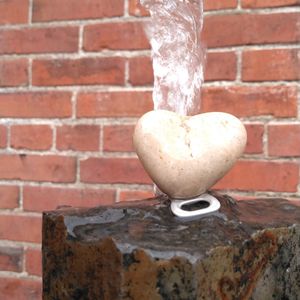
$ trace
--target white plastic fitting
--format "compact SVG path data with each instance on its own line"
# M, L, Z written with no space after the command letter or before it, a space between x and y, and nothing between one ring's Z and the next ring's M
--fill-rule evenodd
M186 218L204 215L218 211L220 207L220 203L216 198L209 194L205 193L197 197L189 199L179 200L171 199L171 210L173 213L175 215L182 218ZM182 206L186 205L190 205L198 202L202 202L202 201L206 202L210 205L209 206L201 209L196 210L192 210L190 211L182 209Z

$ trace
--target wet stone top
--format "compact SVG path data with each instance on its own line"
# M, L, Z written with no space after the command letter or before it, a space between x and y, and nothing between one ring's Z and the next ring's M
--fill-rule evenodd
M281 199L264 199L236 201L230 197L214 194L222 204L218 213L191 219L182 219L174 216L170 210L168 200L163 198L158 198L146 201L127 203L111 207L100 207L89 209L67 208L45 213L48 218L56 219L58 216L63 218L67 234L67 239L85 243L92 243L97 242L107 237L111 237L123 253L130 253L133 249L142 248L151 253L156 257L167 259L172 256L177 255L183 256L192 261L196 260L202 257L212 249L219 246L240 245L258 231L271 228L289 227L300 223L300 202Z

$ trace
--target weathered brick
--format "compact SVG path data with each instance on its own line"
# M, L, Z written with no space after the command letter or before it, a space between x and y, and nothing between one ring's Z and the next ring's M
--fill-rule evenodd
M255 14L213 15L205 17L203 32L203 38L208 47L219 47L241 45L261 44L278 43L298 43L300 38L297 24L300 16L300 13L278 13L274 14Z
M264 125L262 124L247 124L245 125L247 132L247 142L245 150L245 153L250 154L258 154L263 152L263 143Z
M132 125L108 125L110 126L105 126L103 132L104 132L103 141L103 150L106 151L126 152L130 152L134 151L133 146L132 139L134 130L134 126Z
M154 192L147 190L121 190L120 193L119 200L122 201L127 201L142 200L154 197Z
M79 30L77 27L52 27L48 28L34 28L16 29L0 30L0 54L26 54L41 53L74 52L78 50Z
M0 239L25 242L40 243L41 241L41 229L42 221L41 217L36 216L14 215L0 215Z
M135 16L148 16L150 15L147 9L141 5L139 0L129 0L129 14Z
M0 247L0 271L4 271L21 272L22 270L23 252L22 248L2 247Z
M17 149L41 150L46 150L51 148L52 144L52 130L50 126L46 125L12 125L11 128L11 147Z
M256 191L291 192L296 192L299 178L299 166L297 163L285 162L257 161L239 161L225 177L213 187L217 189L230 189L248 191Z
M67 20L90 19L98 18L113 17L122 16L124 12L124 0L89 0L88 2L82 3L82 1L74 0L33 0L33 21L36 22L44 21Z
M297 87L277 86L272 86L256 87L244 86L242 87L217 87L205 88L203 92L202 103L202 112L215 111L221 111L231 113L239 117L258 116L269 115L277 117L297 117Z
M19 187L15 186L7 185L1 185L0 188L0 209L10 209L17 208L19 205Z
M275 7L294 6L300 5L300 1L298 0L242 0L242 2L241 3L243 8L256 8Z
M148 40L144 32L143 26L143 22L122 22L118 23L105 23L90 25L85 26L83 47L85 51L100 51L104 49L119 50L134 50L149 49L150 47Z
M94 118L95 117L136 117L140 116L146 112L152 110L153 108L152 96L151 92L141 92L129 91L127 92L103 92L79 93L77 101L77 116L81 118L82 117Z
M42 274L42 262L41 249L37 249L29 248L25 250L25 268L28 273L28 274L32 275L41 276Z
M204 10L207 11L213 10L224 9L236 8L237 6L237 0L229 0L225 1L221 0L204 0ZM130 0L129 3L129 14L135 16L149 16L149 14L148 10L143 7L140 3L139 0Z
M0 24L16 24L27 23L28 21L28 14L29 10L28 8L29 4L29 0L3 0L1 1L0 2Z
M19 118L61 118L70 117L72 112L71 99L71 93L67 92L58 92L29 92L7 93L0 94L0 117Z
M60 150L67 150L90 151L98 151L99 149L100 131L100 127L95 125L80 125L72 126L64 125L57 128L56 147Z
M2 125L0 125L0 148L6 148L7 146L7 130L6 126Z
M0 179L12 179L28 181L29 180L40 181L63 182L74 182L75 179L76 169L75 159L71 157L67 157L54 155L43 155L45 156L20 154L21 155L0 155Z
M6 278L2 277L0 281L0 290L1 300L38 300L42 299L42 285L41 281L29 279L19 278Z
M27 59L12 59L8 60L0 60L0 87L11 87L24 86L28 85L28 63Z
M269 155L274 156L300 156L300 124L270 124L268 127L268 151Z
M115 190L109 189L76 188L70 188L64 187L60 188L52 187L39 187L25 186L23 194L24 210L41 212L45 210L53 210L60 206L87 207L92 207L102 205L112 205L115 201Z
M146 173L138 160L134 158L89 158L80 162L80 179L82 182L95 183L135 183L148 184L152 182Z
M33 63L33 85L42 86L71 85L87 85L100 84L123 85L125 78L124 72L125 64L125 59L118 57L111 58L82 58L78 59L34 60Z
M212 52L211 53L207 53L207 61L206 63L204 75L205 81L224 80L235 80L237 72L237 61L236 54L233 52L220 52L216 53Z
M269 49L267 50L258 50L244 51L242 57L242 81L265 81L288 80L300 80L300 49Z
M237 0L226 0L228 1L220 0L204 0L204 10L208 11L210 10L227 9L232 8L236 8L237 6Z
M152 61L150 57L144 56L140 56L142 57L136 57L129 59L129 81L133 86L142 85L153 85L154 78L153 75Z

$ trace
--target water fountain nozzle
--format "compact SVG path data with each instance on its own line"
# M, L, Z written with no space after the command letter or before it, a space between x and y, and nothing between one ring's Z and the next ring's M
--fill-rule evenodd
M221 206L219 201L213 196L209 194L206 193L199 196L193 198L187 199L170 199L171 201L171 210L173 213L175 215L182 218L187 218L205 215L212 213L217 212ZM191 211L183 209L183 206L191 205L199 202L205 202L209 205L207 207L198 209L196 210L191 210Z

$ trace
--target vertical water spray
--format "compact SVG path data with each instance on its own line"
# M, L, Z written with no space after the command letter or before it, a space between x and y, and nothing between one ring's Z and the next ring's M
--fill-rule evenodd
M200 37L203 24L203 0L141 0L141 4L145 6L149 11L151 15L151 19L146 26L146 31L152 47L152 52L154 76L154 88L153 92L154 110L163 109L173 111L183 115L191 115L199 112L200 108L201 86L203 82L204 63L205 57Z

